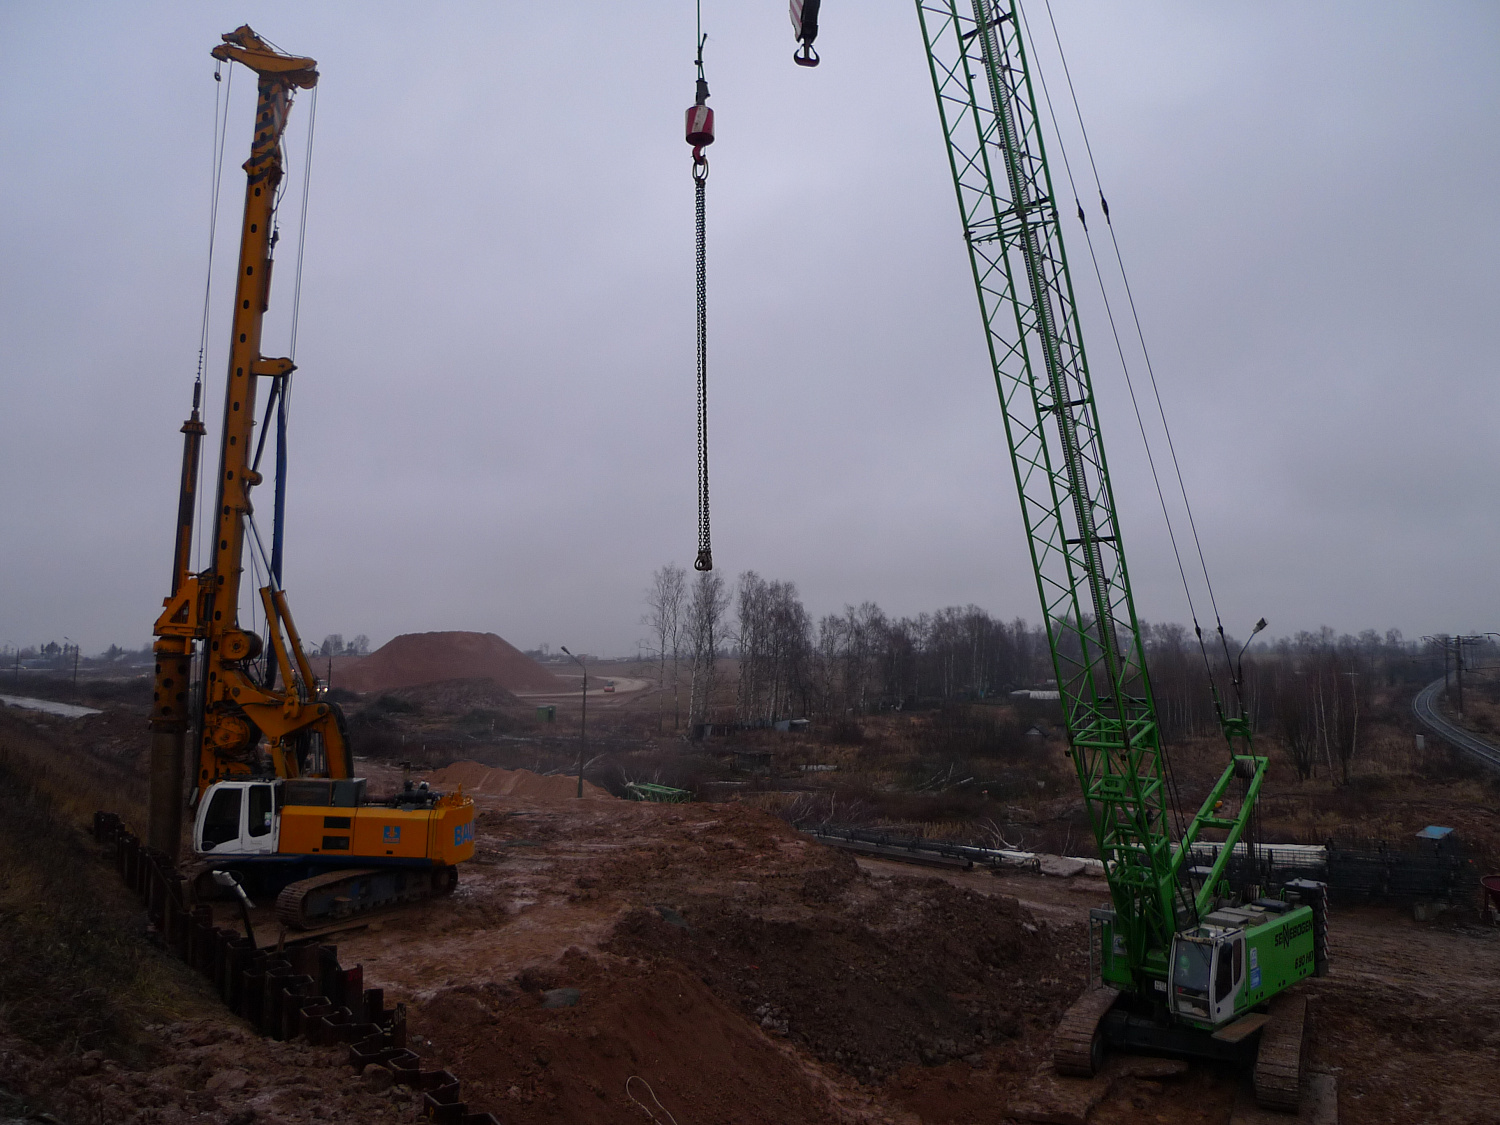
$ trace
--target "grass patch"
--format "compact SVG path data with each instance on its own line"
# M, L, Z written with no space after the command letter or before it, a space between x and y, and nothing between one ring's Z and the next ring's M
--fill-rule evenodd
M150 946L143 937L144 911L98 856L95 846L31 769L31 756L0 741L0 946L0 1023L16 1036L46 1051L78 1052L97 1048L127 1058L148 1050L139 1030L146 1024L207 1013L214 1005L205 985L176 960Z

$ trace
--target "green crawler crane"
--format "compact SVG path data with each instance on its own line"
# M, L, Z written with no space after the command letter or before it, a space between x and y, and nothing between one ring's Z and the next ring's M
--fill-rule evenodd
M1226 877L1235 843L1245 841L1268 761L1254 753L1245 715L1221 718L1229 750L1229 763L1202 807L1174 841L1169 824L1170 780L1137 621L1068 267L1014 0L917 0L1041 603L1076 770L1111 893L1112 907L1092 912L1091 949L1099 987L1085 994L1058 1029L1055 1063L1061 1073L1093 1074L1106 1045L1215 1058L1248 1058L1257 1051L1256 1088L1263 1103L1295 1107L1305 998L1284 995L1292 985L1327 966L1322 885L1309 882L1233 895ZM1192 846L1210 834L1223 843L1210 867L1192 866Z

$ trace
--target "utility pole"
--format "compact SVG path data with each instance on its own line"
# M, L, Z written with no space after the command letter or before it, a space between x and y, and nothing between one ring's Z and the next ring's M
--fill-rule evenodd
M1351 708L1352 712L1349 753L1347 758L1344 758L1344 782L1348 783L1348 764L1352 759L1357 749L1357 730L1359 714L1358 697L1358 671L1343 673L1350 678L1351 686Z
M1464 662L1464 645L1472 646L1484 644L1488 636L1495 635L1486 633L1477 635L1439 635L1423 638L1431 643L1441 645L1444 656L1444 672L1445 696L1450 683L1448 668L1448 654L1451 648L1454 656L1453 664L1454 668L1453 684L1456 685L1456 701L1459 718L1464 718L1463 682Z
M1446 634L1425 636L1423 640L1430 644L1440 647L1443 654L1444 664L1444 696L1446 697L1450 684L1448 654L1455 639Z
M1458 709L1460 718L1464 717L1463 690L1463 680L1464 662L1463 649L1465 645L1471 646L1480 645L1486 643L1487 634L1459 636L1454 637L1456 676L1458 688L1457 695Z
M1462 719L1464 715L1463 686L1463 651L1462 647L1464 638L1455 636L1454 640L1455 648L1455 676L1457 687L1457 704L1459 717Z
M577 798L583 798L583 771L587 744L586 725L587 703L587 669L582 659L572 653L564 646L560 646L562 652L567 655L578 664L583 671L583 688L580 742L577 766Z

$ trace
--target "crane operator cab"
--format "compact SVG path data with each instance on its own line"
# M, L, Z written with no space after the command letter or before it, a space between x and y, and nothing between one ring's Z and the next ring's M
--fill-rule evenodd
M1236 994L1243 979L1244 945L1243 935L1234 934L1217 940L1178 935L1173 943L1172 974L1169 990L1174 1012L1184 1019L1217 1025L1233 1015Z
M1245 906L1222 907L1203 917L1201 924L1173 937L1167 990L1172 1013L1185 1021L1204 1028L1216 1028L1262 1004L1298 980L1315 974L1316 964L1313 908L1265 897Z
M273 782L221 783L210 788L208 799L200 803L194 834L194 850L199 853L248 855L275 853L277 843L273 811L275 805Z
M340 872L364 876L400 872L400 878L377 879L373 897L396 902L420 893L444 893L457 884L457 865L474 855L474 804L461 790L449 793L409 786L388 799L367 800L365 779L296 778L224 781L211 784L199 804L193 832L193 850L213 867L234 870L253 894L275 894L311 879L321 885Z

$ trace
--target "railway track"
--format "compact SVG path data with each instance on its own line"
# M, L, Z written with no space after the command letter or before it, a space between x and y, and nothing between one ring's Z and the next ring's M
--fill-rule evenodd
M1443 717L1437 709L1437 698L1445 689L1446 681L1439 678L1419 691L1413 701L1412 710L1416 720L1430 732L1461 751L1481 761L1493 769L1500 770L1500 749Z

